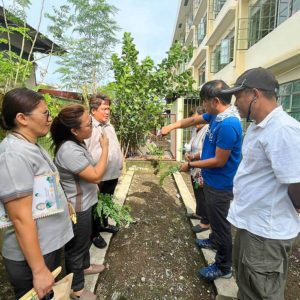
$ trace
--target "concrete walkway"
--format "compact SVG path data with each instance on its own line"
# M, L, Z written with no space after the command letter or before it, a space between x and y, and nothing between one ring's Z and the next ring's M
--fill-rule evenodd
M225 279L221 278L214 281L214 284L216 288L218 295L216 299L221 300L229 300L237 298L237 294L238 288L235 281L233 277L229 279ZM182 198L184 204L188 213L194 213L196 208L195 198L191 194L188 189L180 173L178 172L172 174L174 178L178 189ZM201 249L207 264L210 264L214 263L215 253L214 251L207 249ZM201 233L197 233L196 235L198 239L205 239L209 237L210 230ZM191 219L192 226L199 224L199 221Z

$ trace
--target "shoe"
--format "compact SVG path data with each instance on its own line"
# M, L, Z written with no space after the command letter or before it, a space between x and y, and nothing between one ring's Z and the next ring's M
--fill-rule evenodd
M210 280L210 281L215 280L219 278L223 278L228 279L232 277L232 272L230 269L228 272L224 272L220 270L216 264L214 262L214 264L208 267L200 269L199 271L199 275L205 279Z
M96 295L95 295L91 292L88 290L84 288L83 291L83 293L79 296L78 296L74 294L70 294L70 298L76 300L96 300Z
M192 231L196 233L199 233L205 231L209 229L209 227L206 228L202 227L198 224L198 225L192 227Z
M186 216L186 218L191 219L201 220L201 217L199 217L195 216L195 213L187 213Z
M101 264L91 264L90 267L91 265L92 269L88 269L84 270L84 274L86 275L95 274L101 273L103 270L104 272L105 266Z
M107 244L104 239L103 239L101 235L100 235L96 237L94 241L93 239L93 243L96 247L101 249L106 247L107 245Z
M119 231L119 227L112 225L107 225L110 227L106 228L106 227L100 229L100 232L108 232L114 234L118 232Z
M197 238L196 243L200 248L210 249L212 250L216 250L213 246L213 245L210 239L198 239Z

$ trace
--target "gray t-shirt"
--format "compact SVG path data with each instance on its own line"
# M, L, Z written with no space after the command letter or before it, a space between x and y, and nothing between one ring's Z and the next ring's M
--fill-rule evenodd
M0 143L0 200L4 203L11 201L17 201L19 199L33 194L34 176L49 174L57 171L47 152L40 146L18 138L10 134ZM65 196L62 191L59 195L64 212L59 213L35 220L38 233L40 247L43 255L50 253L64 246L73 236L73 232L68 209L67 201ZM16 261L23 261L25 259L17 241L14 227L8 227L4 232L2 251L3 257Z
M76 143L72 141L65 141L60 147L57 153L56 153L54 161L58 169L60 176L62 186L68 198L71 202L74 207L76 212L86 211L88 209L97 202L97 185L93 183L88 182L82 178L77 175L89 165L95 166L93 158L84 145L81 146Z

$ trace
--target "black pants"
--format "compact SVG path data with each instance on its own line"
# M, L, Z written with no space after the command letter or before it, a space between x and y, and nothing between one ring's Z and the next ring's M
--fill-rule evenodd
M3 262L5 266L7 273L9 282L11 283L14 289L15 297L17 299L21 298L26 293L33 288L33 278L31 269L26 261L16 261L8 259L3 257ZM55 270L60 264L60 249L43 256L45 261L46 265L51 272Z
M118 182L118 178L116 179L114 179L100 182L100 183L98 186L101 193L105 195L106 194L113 195ZM100 218L96 217L98 218L93 219L93 231L92 236L95 237L99 235L99 232L102 228ZM109 226L108 225L108 217L107 219L103 213L102 212L101 218L103 222L103 227ZM97 204L94 206L95 207Z
M65 246L65 258L66 270L67 274L74 273L73 278L72 284L72 288L75 292L84 289L84 269L89 268L90 264L90 258L89 251L91 244L92 222L92 206L88 210L81 212L77 212L77 223L73 225L74 236Z
M212 231L209 237L217 251L216 255L215 260L216 265L224 272L228 272L230 270L232 262L232 245L231 226L227 219L230 202L233 198L233 194L231 190L218 190L204 183L204 192L205 198L207 205L207 211L210 224Z
M206 204L205 199L203 188L203 187L198 186L197 189L195 186L196 184L192 176L191 177L191 181L193 188L194 193L196 201L196 214L200 216L201 218L201 223L204 224L209 224L209 220L207 214Z

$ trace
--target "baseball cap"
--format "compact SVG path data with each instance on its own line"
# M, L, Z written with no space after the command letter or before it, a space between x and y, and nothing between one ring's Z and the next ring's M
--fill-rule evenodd
M226 89L221 91L222 94L232 94L242 90L246 88L256 88L265 91L273 91L277 93L279 88L279 84L274 75L269 71L268 70L261 67L257 67L259 68L253 68L246 71L242 74L239 76L234 85L234 87Z

